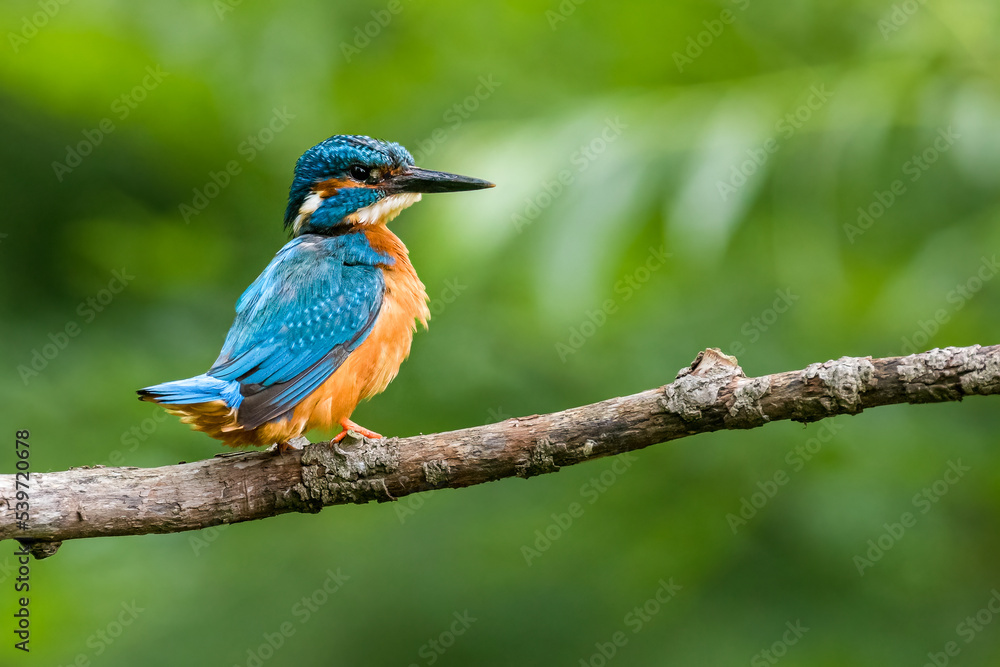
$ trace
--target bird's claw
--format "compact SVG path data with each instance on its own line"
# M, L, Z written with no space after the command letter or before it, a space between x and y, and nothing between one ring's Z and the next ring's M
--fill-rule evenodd
M367 438L376 439L381 439L385 436L359 425L348 419L344 419L339 422L343 429L341 433L337 434L332 441L334 443L339 443L345 438L350 431Z

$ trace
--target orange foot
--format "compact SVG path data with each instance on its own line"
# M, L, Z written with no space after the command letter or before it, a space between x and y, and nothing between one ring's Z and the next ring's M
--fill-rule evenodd
M337 443L347 436L348 431L354 431L368 438L379 439L385 437L376 432L370 430L359 425L347 418L343 418L339 422L343 429L343 431L333 438L332 442Z

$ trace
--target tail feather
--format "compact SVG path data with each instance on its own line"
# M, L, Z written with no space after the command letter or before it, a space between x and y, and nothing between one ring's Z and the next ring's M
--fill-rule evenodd
M169 382L144 388L137 392L141 400L153 402L161 405L170 413L180 417L181 421L231 447L260 446L284 442L303 433L305 420L293 420L291 413L277 420L249 429L239 422L238 410L244 398L240 392L239 381L226 381L206 374L191 378Z
M184 404L198 404L216 401L222 401L230 408L234 410L240 407L243 399L238 381L225 381L206 374L191 378L168 382L148 387L138 391L140 399L167 405Z

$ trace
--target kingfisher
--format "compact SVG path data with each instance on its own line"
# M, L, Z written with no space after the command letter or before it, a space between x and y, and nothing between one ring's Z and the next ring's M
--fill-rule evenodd
M413 156L400 144L358 135L334 135L309 149L297 160L283 222L292 237L236 302L236 316L216 360L205 374L139 389L139 399L159 403L186 423L232 447L276 445L279 452L295 446L306 431L342 427L334 442L339 442L350 430L374 439L383 436L350 420L358 403L386 389L409 352L418 323L426 327L430 315L427 292L411 263L404 244L386 225L425 193L466 191L494 187L489 181L415 167Z

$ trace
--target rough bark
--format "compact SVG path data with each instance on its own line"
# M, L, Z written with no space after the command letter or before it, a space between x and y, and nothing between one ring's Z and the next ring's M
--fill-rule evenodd
M19 539L39 558L53 554L64 539L176 532L270 517L287 512L317 512L328 505L390 501L411 494L445 487L458 488L513 476L529 477L557 471L562 467L696 434L725 429L751 429L779 419L809 422L887 404L959 401L966 396L1000 394L1000 346L937 349L915 355L877 359L844 357L798 370L747 379L736 359L713 349L705 350L670 385L551 414L516 418L489 425L436 434L374 440L351 436L338 445L318 442L284 454L257 451L220 455L213 459L149 469L96 467L30 475L30 521L25 531L13 524L14 475L0 475L0 539Z

